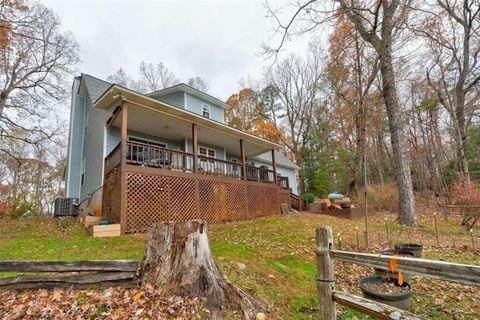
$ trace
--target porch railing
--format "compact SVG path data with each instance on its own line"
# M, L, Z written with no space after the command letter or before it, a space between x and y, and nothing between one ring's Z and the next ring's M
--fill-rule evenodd
M173 170L179 170L187 172L193 172L194 164L194 154L180 150L170 149L148 144L127 141L126 146L126 163L132 165L138 165ZM202 174L208 174L223 177L242 179L242 164L240 163L198 155L197 173ZM246 180L267 183L274 183L274 171L266 167L257 167L250 165L246 165ZM121 163L122 152L121 149L121 144L118 144L105 159L105 174L107 174ZM277 182L282 189L289 189L289 183L288 178L279 176Z
M251 181L255 181L267 183L273 183L274 181L274 171L267 168L257 167L249 165L246 165L246 174L247 180Z
M236 178L241 179L242 173L242 167L240 163L229 161L208 157L199 154L198 158L199 160L198 173L210 174L218 176Z
M193 168L194 154L179 150L169 149L156 146L133 142L128 141L127 144L127 163L132 164L169 169L188 171L192 172Z
M277 180L279 185L281 189L290 190L289 183L288 177L278 176Z
M121 149L121 144L119 143L110 153L105 159L105 175L112 171L113 169L119 165L120 165L122 156Z

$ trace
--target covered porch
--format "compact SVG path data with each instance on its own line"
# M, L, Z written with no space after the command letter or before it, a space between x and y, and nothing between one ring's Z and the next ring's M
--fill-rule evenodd
M276 169L275 152L277 145L263 139L258 138L228 127L228 130L219 130L211 126L190 121L131 103L123 102L120 107L116 108L107 122L107 145L104 175L120 164L123 156L127 165L138 166L217 176L257 182L277 184L288 189L288 178L280 176ZM269 152L272 166L256 166L252 163L248 163L246 159ZM125 152L121 152L123 144ZM219 123L214 123L218 125L226 126Z
M112 101L96 103L104 106L115 105L113 113L106 123L107 147L104 168L104 176L102 205L104 213L109 220L120 223L122 234L144 232L153 223L164 221L184 221L194 219L201 219L211 222L243 220L280 213L280 203L289 203L289 190L283 189L288 187L288 181L276 174L275 150L280 146L276 144L192 113L140 95L123 88L105 93ZM272 167L256 167L247 163L247 158L269 152L272 158Z

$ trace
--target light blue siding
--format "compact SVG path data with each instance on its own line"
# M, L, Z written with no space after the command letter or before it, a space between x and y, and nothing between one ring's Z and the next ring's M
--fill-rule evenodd
M79 198L80 196L80 183L82 159L82 147L84 124L84 111L85 99L78 94L80 79L76 78L74 81L72 91L72 103L71 108L68 149L68 159L66 181L66 197Z
M297 182L296 173L294 169L277 166L277 173L281 175L281 176L288 177L289 183L289 185L293 193L298 194L298 187Z
M206 102L198 98L187 93L186 94L186 109L192 112L197 114L202 115L202 105L205 104L209 106L210 108L210 119L220 122L224 123L224 109L216 105L209 103Z
M163 95L159 97L152 96L153 98L158 100L183 109L185 108L185 93L181 91L180 92L176 92L168 94Z
M121 139L121 135L120 128L116 127L109 127L111 128L107 129L106 135L106 139L105 154L109 155L115 147L119 144Z
M111 115L116 106L112 106L104 110L98 108L94 108L89 94L87 94L85 108L86 108L88 124L85 137L84 135L83 157L86 161L85 166L84 182L81 187L80 202L90 196L102 186L103 180L104 154L104 148L106 129L105 125L106 121Z

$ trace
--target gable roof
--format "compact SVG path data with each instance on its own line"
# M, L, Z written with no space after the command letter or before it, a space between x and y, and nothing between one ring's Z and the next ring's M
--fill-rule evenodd
M184 83L182 83L166 88L147 94L146 95L154 98L176 92L186 92L191 95L221 107L224 109L228 109L231 107L221 100L206 93L192 87Z
M295 169L299 169L299 167L292 161L286 157L281 153L275 150L276 154L276 162L278 166L280 166ZM270 164L272 163L271 154L270 152L266 152L261 154L254 157L249 158L249 160L257 160L265 163Z
M97 100L112 84L112 83L105 81L89 75L87 74L83 74L82 72L81 76L81 80L83 81L92 101L93 102Z

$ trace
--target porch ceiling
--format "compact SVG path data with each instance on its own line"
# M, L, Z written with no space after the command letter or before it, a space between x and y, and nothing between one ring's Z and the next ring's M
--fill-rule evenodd
M205 118L190 111L175 107L168 104L115 84L110 87L100 98L94 102L95 107L104 108L120 103L120 99L126 101L133 107L129 109L129 121L134 126L138 125L140 132L144 132L147 122L135 124L134 112L130 110L136 107L146 109L150 111L146 117L145 121L154 121L151 125L151 129L160 130L163 121L163 130L167 124L172 129L175 123L179 125L179 133L186 129L186 124L196 123L198 126L199 142L222 146L225 146L227 153L239 154L239 138L244 140L245 153L246 157L257 155L271 149L278 149L282 146L278 144L242 131L230 127L222 123ZM161 134L168 134L165 129ZM191 138L191 133L186 136ZM118 125L118 119L114 122ZM178 120L174 123L173 119Z
M129 102L127 119L128 125L128 130L132 130L137 132L159 137L159 141L162 138L175 141L181 141L185 139L192 140L192 122L175 117L150 109L130 103ZM240 137L235 135L229 134L197 123L198 143L216 146L225 148L227 154L240 155ZM244 148L246 157L252 157L266 152L270 149L263 145L249 139L244 139ZM115 118L111 125L117 127L121 127L121 117L120 115Z

